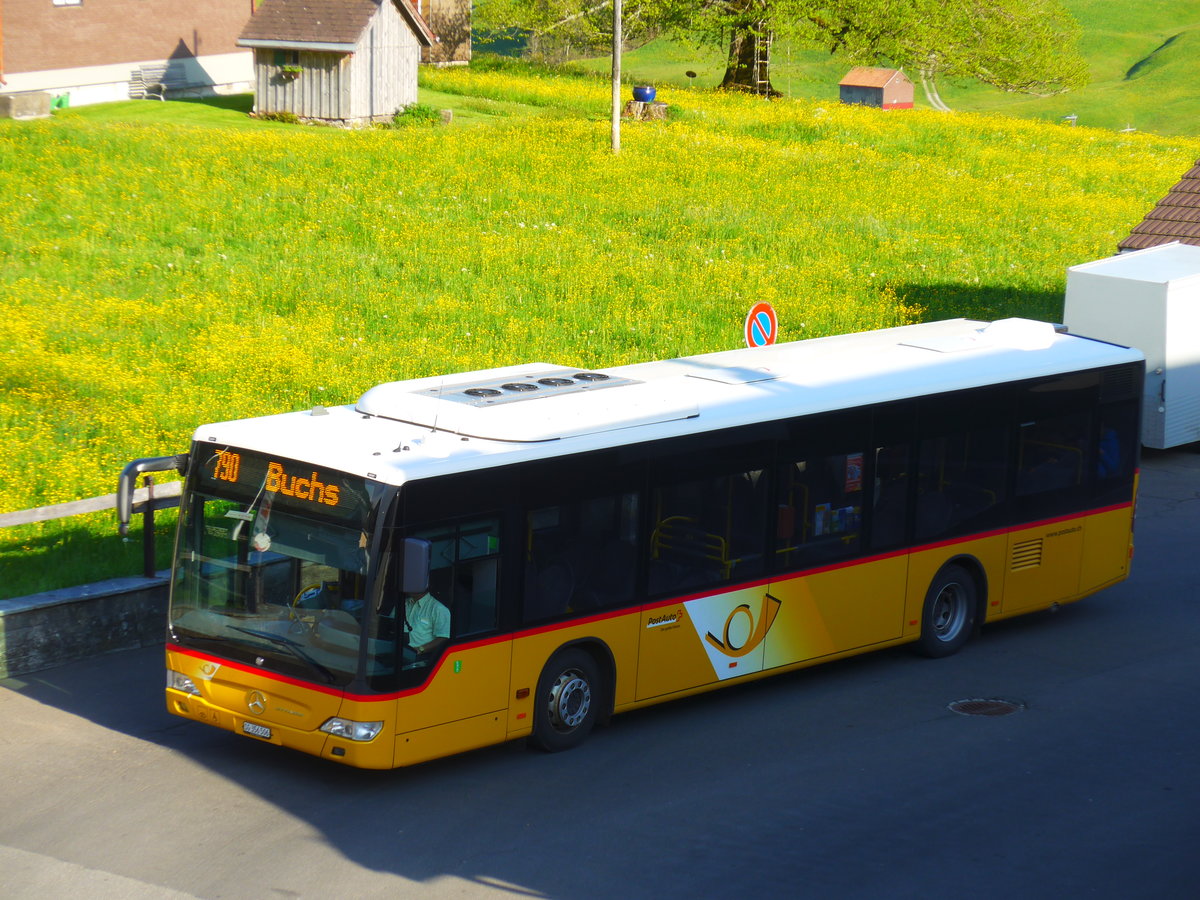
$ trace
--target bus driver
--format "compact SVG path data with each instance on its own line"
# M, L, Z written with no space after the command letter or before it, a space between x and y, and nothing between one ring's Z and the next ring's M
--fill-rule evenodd
M436 653L448 640L450 635L450 614L448 609L429 592L406 594L404 607L406 627L408 634L408 646L419 658Z

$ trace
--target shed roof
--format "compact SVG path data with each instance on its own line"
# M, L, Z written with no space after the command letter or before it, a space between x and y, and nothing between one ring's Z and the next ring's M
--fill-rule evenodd
M379 8L381 0L264 0L244 28L238 41L241 46L265 46L274 47L320 45L326 49L353 48ZM427 24L407 0L382 0L382 2L393 2L423 45L430 46L437 40Z
M903 82L910 81L900 70L883 68L863 67L853 67L839 83L839 86L884 87L898 78Z
M1183 177L1117 247L1121 250L1136 250L1177 241L1187 244L1200 246L1200 163L1196 163Z

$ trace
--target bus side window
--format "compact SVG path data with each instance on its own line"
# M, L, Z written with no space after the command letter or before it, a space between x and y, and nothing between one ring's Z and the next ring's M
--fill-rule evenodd
M861 550L862 499L864 456L863 452L851 452L798 460L781 465L778 472L776 555L779 566L785 569L794 569L853 556Z
M525 622L545 620L571 612L579 612L622 605L632 601L636 574L638 495L632 491L544 507L530 511L526 518L525 586L523 604Z
M1023 385L1018 398L1018 442L1016 464L1016 496L1019 518L1029 520L1078 511L1090 502L1095 477L1096 423L1094 415L1101 391L1101 375L1093 370L1040 379Z
M1100 412L1095 464L1096 477L1100 483L1099 490L1104 491L1113 483L1123 483L1132 477L1134 462L1137 458L1138 424L1138 409L1136 401L1128 401L1103 407Z
M878 447L875 452L874 487L871 528L871 550L889 549L903 544L909 503L908 492L910 481L908 474L909 444L903 444L896 446Z
M450 611L452 638L494 630L496 626L499 576L500 525L498 516L456 522L414 532L411 536L428 540L432 543L429 593Z
M994 386L921 398L918 404L918 433L916 480L916 504L913 512L915 540L922 542L994 527L1003 523L1003 515L1007 505L1010 436L1017 397L1010 386Z
M755 577L764 571L763 546L767 504L765 471L752 470L663 485L655 489L652 496L653 529L650 537L649 592L655 594L722 583Z
M1017 491L1020 496L1084 486L1088 475L1086 464L1089 448L1088 434L1091 417L1086 413L1077 413L1023 424L1020 433L1021 437Z
M921 442L919 451L917 501L915 515L915 538L925 540L985 527L994 512L1004 500L1006 440L1005 429L995 426L986 426L925 439Z

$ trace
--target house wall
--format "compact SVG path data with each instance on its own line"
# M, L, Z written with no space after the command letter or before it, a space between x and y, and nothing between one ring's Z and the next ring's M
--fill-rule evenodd
M25 72L239 52L235 41L252 12L252 0L152 0L85 0L78 6L54 6L52 0L3 0L4 61L7 73Z
M378 12L360 39L354 55L351 73L352 80L351 117L354 122L389 120L399 109L417 102L417 74L420 57L420 45L416 36L393 3L384 0Z
M255 64L254 109L256 113L292 112L301 117L334 121L348 120L351 116L350 105L352 56L342 53L307 51L283 51L286 63L294 58L303 71L295 78L284 76L281 65L276 61L278 51L262 48L254 50Z
M250 78L250 53L236 46L236 39L252 11L252 0L151 0L84 0L77 6L55 6L52 0L2 0L4 77L8 83L0 87L6 93L31 90L71 93L74 104L127 98L130 73L138 64L173 62L199 87L245 89Z

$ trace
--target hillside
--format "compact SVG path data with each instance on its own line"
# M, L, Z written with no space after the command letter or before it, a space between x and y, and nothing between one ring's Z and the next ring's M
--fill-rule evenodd
M1092 83L1083 90L1051 98L1028 98L964 85L944 92L951 107L975 110L993 110L1056 121L1067 115L1078 115L1078 123L1117 130L1129 127L1161 134L1195 135L1200 132L1200 96L1195 87L1200 71L1200 0L1132 2L1128 0L1063 0L1083 27L1081 46L1091 70Z
M1117 130L1132 128L1164 135L1200 135L1200 94L1195 87L1200 76L1200 0L1063 0L1082 28L1081 48L1091 70L1092 84L1078 92L1043 98L1007 93L974 83L942 85L942 97L956 112L992 111L1056 122L1075 114L1078 124ZM623 69L630 79L680 86L710 87L719 84L725 68L721 48L691 48L661 39L623 55ZM849 65L820 52L799 49L777 39L773 59L773 84L789 97L833 101L838 97L837 84ZM578 62L583 67L599 73L610 66L608 57ZM693 83L684 73L689 70L698 73ZM918 88L917 106L926 105Z
M377 382L536 360L594 368L737 346L749 304L764 299L776 304L784 340L953 316L1060 318L1066 267L1107 255L1200 153L1200 142L972 114L892 113L809 100L775 102L682 89L661 93L676 111L669 123L625 125L620 156L609 152L608 87L603 81L519 66L424 71L422 97L456 111L454 128L349 131L249 121L246 103L130 103L81 108L45 121L0 123L0 283L6 310L0 329L0 512L109 493L127 460L182 451L199 423L349 401ZM1 590L16 595L46 586L47 575L87 580L140 568L140 546L112 541L112 516L0 531Z

